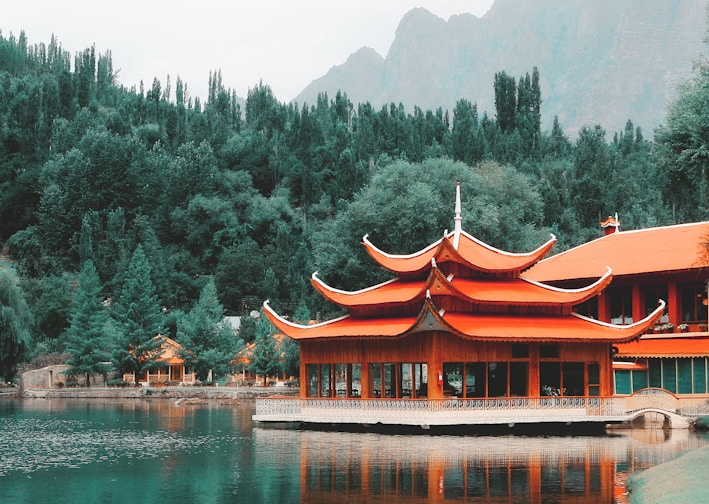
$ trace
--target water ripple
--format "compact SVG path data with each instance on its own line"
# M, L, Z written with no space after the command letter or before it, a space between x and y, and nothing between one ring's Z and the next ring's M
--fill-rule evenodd
M75 468L98 461L112 462L120 458L138 459L159 458L169 453L186 449L193 450L214 441L214 439L206 436L188 437L175 432L159 431L112 429L86 421L61 419L38 419L34 418L20 419L0 418L0 452L3 456L0 460L0 477L15 471L29 473L54 467Z

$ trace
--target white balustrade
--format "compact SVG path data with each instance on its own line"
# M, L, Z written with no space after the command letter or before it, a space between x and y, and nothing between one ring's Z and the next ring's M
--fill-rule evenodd
M352 423L437 424L513 423L518 420L537 421L563 421L571 419L618 418L626 414L624 397L512 397L508 398L474 399L359 399L317 398L257 398L255 420L272 421L300 421Z

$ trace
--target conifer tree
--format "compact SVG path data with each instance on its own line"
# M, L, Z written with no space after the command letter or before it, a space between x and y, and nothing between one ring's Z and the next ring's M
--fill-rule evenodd
M118 349L112 354L114 363L121 373L134 372L139 376L146 371L157 369L161 364L157 360L161 352L161 340L154 338L162 331L163 320L151 276L151 269L143 251L142 246L138 245L133 255L126 274L121 295L116 308L116 315L120 325Z
M66 373L74 376L85 375L89 387L91 375L98 374L107 374L111 368L110 362L111 354L110 349L112 330L109 314L103 304L102 290L97 272L91 260L85 262L78 279L78 286L75 297L73 313L67 335L66 350L71 356L66 363L70 366Z
M184 348L182 355L185 360L185 364L195 372L198 379L203 381L207 379L211 370L214 378L227 374L231 368L231 363L239 349L243 346L243 341L237 339L235 332L223 316L223 307L218 298L214 280L210 280L201 291L199 299L193 308L180 322L178 326L177 338Z
M276 340L274 336L275 332L275 328L266 318L262 313L257 322L256 327L256 335L254 343L254 347L251 357L251 363L248 367L248 371L255 375L261 375L263 378L264 386L267 385L267 377L276 374L282 369L282 357Z

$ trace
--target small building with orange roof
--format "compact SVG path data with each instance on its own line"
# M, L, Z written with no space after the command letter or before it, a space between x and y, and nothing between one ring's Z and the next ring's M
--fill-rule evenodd
M177 342L166 336L159 334L154 337L154 340L159 340L163 343L161 343L157 360L160 365L155 369L151 371L147 371L141 375L136 376L136 373L125 373L122 380L127 383L138 383L148 385L158 385L194 383L196 380L194 373L186 368L184 358L179 355L183 347Z
M604 293L614 279L612 269L603 264L576 286L556 286L527 276L525 272L541 262L557 241L554 236L530 253L510 253L492 247L462 230L460 184L456 189L454 230L422 250L408 255L393 255L379 249L365 236L362 243L373 260L392 273L393 279L358 291L334 289L313 273L311 284L322 296L346 310L345 316L311 325L294 324L264 304L264 312L280 332L300 342L300 402L283 399L258 399L255 421L293 421L317 423L418 425L423 426L534 423L614 422L626 420L626 413L613 397L612 347L635 340L653 327L666 309L662 300L650 312L628 324L614 324L577 313L574 307L587 305Z

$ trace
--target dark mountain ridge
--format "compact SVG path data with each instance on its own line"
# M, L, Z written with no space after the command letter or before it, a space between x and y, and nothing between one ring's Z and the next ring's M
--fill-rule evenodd
M368 101L377 108L391 102L402 103L410 112L415 104L426 110L440 107L451 110L459 99L464 98L476 103L480 112L495 113L493 86L494 74L503 70L517 79L537 66L540 72L542 95L542 129L550 129L554 116L558 116L564 130L573 136L581 126L598 124L611 131L621 131L629 118L649 135L663 121L668 101L674 94L677 84L690 75L695 62L705 49L704 39L707 29L707 0L496 0L491 9L481 19L469 14L454 15L447 22L422 8L415 8L403 16L386 59L367 47L361 49L306 87L294 100L299 103L315 103L318 93L325 91L332 97L340 89L355 103Z

